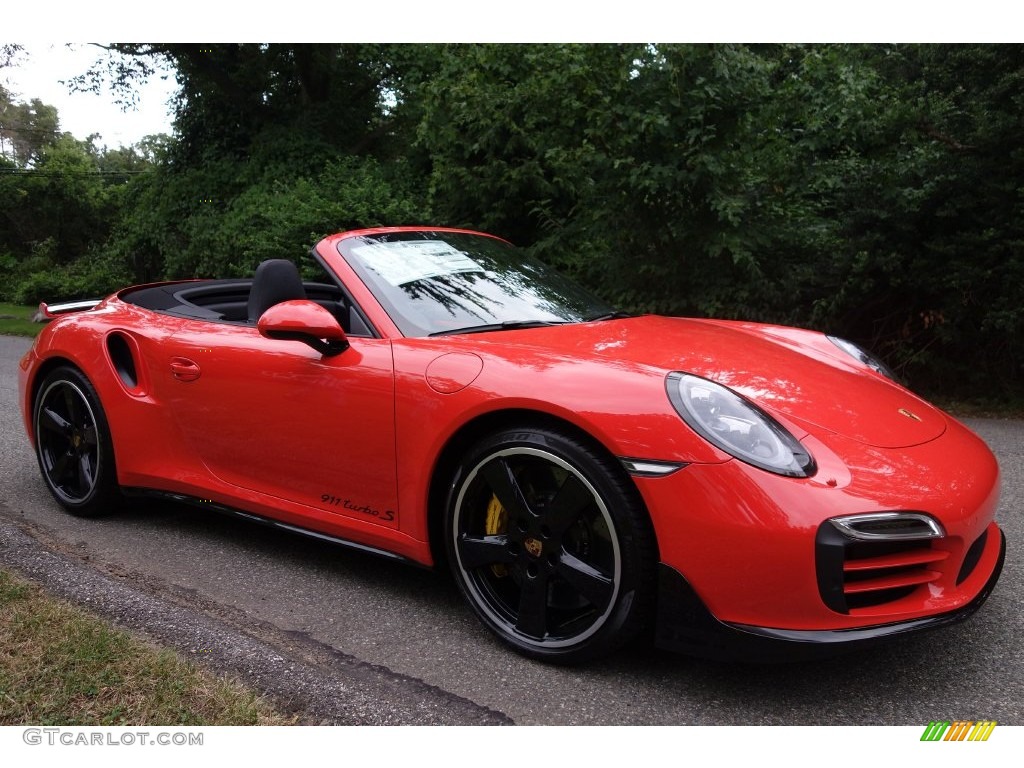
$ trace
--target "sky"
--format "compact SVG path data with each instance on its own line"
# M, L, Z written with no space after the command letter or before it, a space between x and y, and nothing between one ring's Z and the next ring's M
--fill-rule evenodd
M27 43L24 52L15 59L15 66L0 69L0 82L22 102L35 98L57 107L61 130L72 133L78 139L86 139L90 134L99 133L102 137L96 144L112 148L134 144L147 135L172 132L168 103L177 88L172 72L166 71L153 76L146 84L140 87L137 106L126 111L115 103L109 89L105 88L100 94L72 92L61 82L83 73L100 57L107 55L100 48L86 44L68 44Z

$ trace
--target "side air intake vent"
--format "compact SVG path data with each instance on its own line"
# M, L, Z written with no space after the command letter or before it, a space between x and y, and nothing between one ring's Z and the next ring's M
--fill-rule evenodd
M115 331L107 335L106 342L107 352L111 364L118 377L125 388L132 395L141 395L144 388L136 362L139 358L138 348L134 339L125 333Z

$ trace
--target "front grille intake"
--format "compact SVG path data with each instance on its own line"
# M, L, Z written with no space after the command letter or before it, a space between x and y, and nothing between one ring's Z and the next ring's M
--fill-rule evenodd
M940 564L949 557L949 552L932 547L933 542L945 535L939 522L924 514L912 512L891 512L848 516L830 519L820 527L816 539L816 561L819 589L823 600L830 609L847 615L851 610L873 607L905 597L923 585L936 581L941 577Z

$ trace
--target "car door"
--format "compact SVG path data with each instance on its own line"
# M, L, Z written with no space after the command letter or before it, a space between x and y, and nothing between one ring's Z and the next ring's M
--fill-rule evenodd
M178 426L212 475L240 489L395 528L398 523L394 423L394 374L390 340L350 337L351 347L340 355L325 357L299 341L266 339L251 325L194 321L187 323L167 342L166 393Z

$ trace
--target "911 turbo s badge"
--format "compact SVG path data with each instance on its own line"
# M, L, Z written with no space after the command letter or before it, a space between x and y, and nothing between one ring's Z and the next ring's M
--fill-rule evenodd
M916 421L921 422L922 420L921 418L912 412L904 408L901 408L897 411L902 415Z

